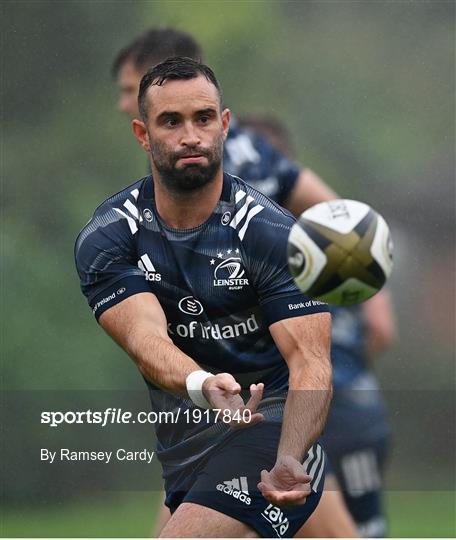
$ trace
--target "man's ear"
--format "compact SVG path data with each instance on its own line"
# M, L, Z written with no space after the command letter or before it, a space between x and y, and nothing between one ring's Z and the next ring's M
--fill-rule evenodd
M222 123L224 136L224 140L226 140L228 134L230 122L231 114L230 110L226 107L222 112Z
M140 145L143 147L146 152L150 153L150 146L149 137L145 123L135 118L132 122L132 129L135 136Z

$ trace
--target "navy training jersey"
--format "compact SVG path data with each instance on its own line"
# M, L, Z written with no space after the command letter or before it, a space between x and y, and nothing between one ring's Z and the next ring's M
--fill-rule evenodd
M301 169L271 145L267 139L251 129L240 127L235 119L232 119L227 139L224 145L223 167L225 171L240 178L274 201L283 206L294 188Z
M81 232L76 242L75 256L82 289L97 319L106 309L139 292L152 292L157 296L168 322L168 333L174 344L209 372L231 372L245 390L253 383L265 382L265 418L280 418L288 382L288 369L267 328L273 323L286 318L328 311L326 304L306 298L297 288L287 268L286 250L288 233L295 220L289 213L241 180L225 173L221 198L210 218L203 224L188 230L170 229L159 217L155 208L152 176L148 176L105 201L96 211L92 219ZM229 429L225 423L190 425L182 421L179 425L157 426L158 449L157 453L164 466L165 473L203 455L219 442ZM192 402L165 392L146 380L150 391L153 409L159 411L172 411L193 408Z

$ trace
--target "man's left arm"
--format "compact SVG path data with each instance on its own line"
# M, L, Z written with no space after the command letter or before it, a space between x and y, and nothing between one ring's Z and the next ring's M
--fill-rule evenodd
M286 319L273 323L270 327L271 334L289 368L289 391L285 406L282 429L276 463L271 472L263 471L259 488L269 501L278 506L302 504L310 492L310 478L305 472L302 466L304 456L323 430L332 394L330 351L331 317L329 313L318 313L304 316Z

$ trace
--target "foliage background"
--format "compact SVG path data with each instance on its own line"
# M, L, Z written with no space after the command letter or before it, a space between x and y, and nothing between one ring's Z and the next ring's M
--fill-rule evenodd
M455 514L447 495L454 484L454 283L455 57L454 2L450 1L186 1L2 1L1 5L2 67L1 221L2 390L29 392L48 390L143 390L143 383L123 353L97 328L80 292L73 261L73 243L78 232L99 202L144 174L145 156L133 140L127 120L115 111L116 93L109 69L116 52L135 35L152 25L172 25L193 33L203 45L207 60L221 81L227 103L238 114L271 112L289 125L299 161L313 168L343 196L367 201L384 214L394 233L396 266L390 284L397 308L400 342L375 365L391 407L394 442L389 476L394 504L390 504L395 534L417 535L427 527L400 526L400 507L412 499L413 516L424 511L429 496L399 497L399 490L441 492L443 515L432 512L444 535L454 534ZM56 477L42 479L41 493L29 492L27 466L10 468L3 459L2 472L15 495L9 499L2 530L7 536L33 535L19 516L26 510L40 517L33 527L41 536L53 536L54 515L69 515L90 496L94 506L113 500L112 515L119 515L119 508L142 508L133 495L118 500L118 494L72 493L57 502L52 495ZM70 517L58 530L58 536L102 535L106 524L74 530ZM125 511L126 534L134 537L138 520ZM150 500L144 503L144 522L154 513ZM22 434L33 445L34 433ZM435 524L426 534L439 534ZM107 505L100 514L110 515Z

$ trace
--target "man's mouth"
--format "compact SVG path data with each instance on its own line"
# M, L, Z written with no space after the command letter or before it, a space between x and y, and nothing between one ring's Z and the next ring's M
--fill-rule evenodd
M183 156L178 160L186 164L196 163L200 163L205 157L204 155L200 154L193 154L191 155Z

